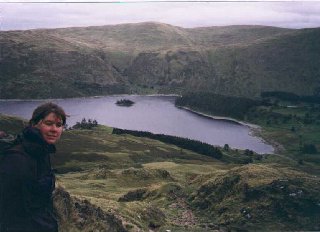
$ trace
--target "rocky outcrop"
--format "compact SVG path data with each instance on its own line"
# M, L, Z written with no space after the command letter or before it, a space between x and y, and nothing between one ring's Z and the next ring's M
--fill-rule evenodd
M121 172L121 175L132 178L143 178L144 180L149 179L156 179L156 178L168 180L173 180L168 171L163 169L150 169L138 168L140 169L134 168L128 168L130 169L126 169Z
M118 199L119 202L126 202L135 201L144 200L142 199L146 198L147 189L143 188L144 189L138 189L130 191L125 194Z
M291 230L320 230L320 225L317 218L320 216L320 209L318 193L320 184L316 188L314 182L308 178L301 176L296 172L284 169L280 170L260 165L247 165L241 168L237 168L215 178L209 180L202 185L189 199L192 206L197 210L208 213L212 217L212 222L226 227L230 229L249 229L254 227L259 230L259 228L263 230L264 226L268 224L268 228Z
M133 83L144 86L148 88L152 88L156 87L160 89L160 91L167 92L175 92L174 90L193 88L194 87L200 88L204 80L208 79L210 77L214 77L214 70L212 70L208 62L207 56L199 51L185 50L181 50L177 51L169 51L164 53L156 52L145 52L137 55L130 66L126 70L126 74Z
M86 200L81 200L70 196L70 194L61 187L58 187L54 193L54 205L56 213L58 220L59 227L59 231L63 232L74 231L84 232L88 231L97 231L120 232L126 232L127 230L123 225L121 220L114 214L110 212L103 211L100 207L95 206Z
M142 215L141 217L148 225L148 226L151 230L155 230L160 228L166 221L166 216L164 212L160 209L158 207L154 206L150 205L152 206L149 206L144 209L143 210L141 214Z

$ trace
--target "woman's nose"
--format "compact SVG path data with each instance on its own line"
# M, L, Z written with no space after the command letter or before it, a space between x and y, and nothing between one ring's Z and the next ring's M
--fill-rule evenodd
M56 124L52 124L50 128L50 129L55 131L58 130L59 130L59 128Z

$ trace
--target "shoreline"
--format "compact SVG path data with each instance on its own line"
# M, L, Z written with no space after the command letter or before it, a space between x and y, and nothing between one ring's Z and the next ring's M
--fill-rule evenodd
M274 154L276 154L284 152L285 150L284 146L278 142L273 139L273 138L263 135L262 130L264 129L261 127L257 128L251 128L252 135L260 138L268 144L272 146L274 150L273 153Z
M229 122L238 124L252 128L261 129L260 125L252 124L238 120L233 118L220 116L215 116L207 114L194 110L191 109L191 108L180 106L175 106L178 108L183 109L190 112L209 118L216 120L220 120L227 121Z
M112 95L105 95L87 96L77 97L59 98L51 98L27 99L0 99L0 101L52 101L59 100L72 99L95 98L111 97L130 96L140 96L159 97L178 97L182 95L174 94L149 94L145 95L137 94L114 94Z
M177 106L176 107L193 113L201 116L216 120L222 120L241 125L248 127L251 135L258 138L264 143L271 146L273 148L273 152L270 154L275 154L285 150L283 146L272 138L267 137L262 135L262 127L258 125L244 122L232 118L219 116L214 116L197 111L191 109L187 107Z
M219 116L215 116L197 111L187 107L175 106L176 108L204 117L215 120L219 120L227 122L233 124L235 124L247 127L249 130L249 135L257 138L260 142L265 144L269 146L271 151L268 151L269 154L273 154L277 152L281 146L271 138L268 138L262 135L262 130L261 126L254 124L249 123L232 118L228 117ZM105 98L112 97L110 98L125 97L140 97L138 96L145 97L167 97L171 98L180 96L179 95L171 94L160 94L144 95L130 94L132 95L126 94L118 94L116 95L99 96L83 97L72 98L52 99L30 99L32 100L24 99L0 99L0 101L4 102L6 101L10 102L19 101L23 102L24 101L32 101L36 102L47 101L55 101L73 99L84 99Z

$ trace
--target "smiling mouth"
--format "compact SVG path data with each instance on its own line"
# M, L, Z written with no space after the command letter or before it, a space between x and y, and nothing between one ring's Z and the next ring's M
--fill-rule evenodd
M50 139L56 139L58 137L56 136L52 136L48 135L47 137Z

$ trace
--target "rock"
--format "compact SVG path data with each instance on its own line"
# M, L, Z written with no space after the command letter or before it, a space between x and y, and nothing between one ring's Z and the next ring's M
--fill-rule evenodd
M142 168L128 168L130 169L126 169L121 172L122 175L129 176L135 178L141 178L146 179L157 178L173 180L170 174L167 170L161 169L152 169L150 170Z
M54 203L54 208L57 216L59 228L60 232L76 231L82 232L97 231L120 232L126 232L128 231L123 225L121 220L113 213L104 211L99 207L92 204L87 200L80 200L74 197L71 197L70 194L61 187L58 187L55 191L53 195Z
M146 221L148 223L148 227L153 230L158 228L162 226L166 221L166 218L165 214L161 209L154 205L150 205L142 211L141 216L142 220Z
M147 189L135 189L137 190L130 191L125 194L126 195L121 196L118 200L120 202L124 202L137 201L142 200L146 198Z

